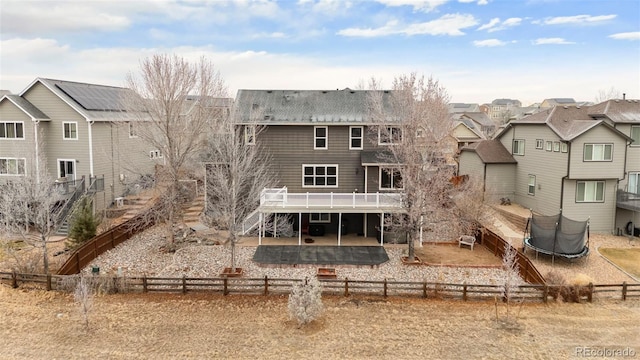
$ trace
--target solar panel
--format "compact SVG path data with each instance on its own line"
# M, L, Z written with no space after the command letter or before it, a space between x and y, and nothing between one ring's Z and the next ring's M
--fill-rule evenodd
M122 104L122 100L124 95L127 90L125 89L99 86L87 84L66 83L56 84L56 86L70 97L87 110L110 111L125 111L124 106Z

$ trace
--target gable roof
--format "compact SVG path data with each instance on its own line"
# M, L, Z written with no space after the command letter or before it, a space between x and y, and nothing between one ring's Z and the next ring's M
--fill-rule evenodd
M0 99L0 103L6 99L11 102L22 111L30 117L31 117L32 121L49 120L51 119L40 110L27 100L17 95L5 95Z
M368 103L369 90L352 90L348 88L341 90L250 90L244 89L238 90L235 106L236 112L236 117L235 121L240 123L257 122L261 124L276 125L309 124L329 124L334 123L360 125L370 122ZM391 91L381 91L384 102L388 101ZM256 115L260 119L255 119Z
M485 112L463 112L462 116L470 119L484 127L496 127L496 125Z
M588 112L590 116L596 118L601 117L605 117L616 123L625 123L640 124L640 100L634 99L618 99L614 100L608 100L592 106L590 107Z
M120 121L133 117L127 114L123 101L127 96L131 96L131 90L126 88L84 83L61 80L42 78L37 78L24 90L20 94L20 98L31 89L35 84L40 83L48 89L89 121Z
M481 109L477 103L449 103L448 105L450 114L451 113L472 112L477 112Z
M463 151L475 152L483 163L488 164L516 164L517 162L515 159L503 145L500 141L494 139L492 140L485 140L473 143L461 149Z
M473 138L467 137L463 137L455 136L456 140L459 141L471 140L486 139L486 137L479 128L474 122L468 119L462 119L457 121L453 128L451 132L453 134L455 131L455 129L461 126L467 129L477 136Z

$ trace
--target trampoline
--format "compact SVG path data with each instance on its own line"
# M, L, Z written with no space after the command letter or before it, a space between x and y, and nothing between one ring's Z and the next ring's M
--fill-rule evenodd
M589 220L583 221L576 221L563 216L562 213L550 216L536 215L532 213L531 217L528 220L525 233L523 249L530 248L538 253L570 259L576 259L588 255L589 251L588 243L589 241Z

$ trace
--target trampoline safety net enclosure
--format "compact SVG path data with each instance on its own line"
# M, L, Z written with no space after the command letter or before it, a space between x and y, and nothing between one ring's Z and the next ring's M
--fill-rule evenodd
M524 244L538 252L546 254L571 258L581 257L588 254L588 240L589 236L588 227L589 221L579 221L571 220L561 214L546 216L532 214L528 222L529 236L524 239Z

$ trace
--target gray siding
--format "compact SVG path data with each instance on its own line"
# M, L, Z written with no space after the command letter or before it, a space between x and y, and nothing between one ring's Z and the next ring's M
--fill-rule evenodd
M516 164L487 164L486 169L485 200L495 202L504 197L511 199L513 199L515 194L516 170Z
M628 181L628 173L633 172L640 172L640 144L633 144L627 147L626 172L624 179L619 183L619 188L623 189L627 189ZM627 136L631 136L631 124L619 124L615 127Z
M604 126L597 126L574 140L571 145L570 174L570 179L591 179L595 178L622 179L624 175L626 144L625 139L616 135L609 129ZM584 145L589 143L606 144L613 144L612 161L584 161Z
M471 151L463 151L460 155L459 160L458 175L466 175L479 181L484 181L484 173L485 169L484 164L480 159L476 153Z
M0 157L5 158L27 158L27 167L29 167L31 158L35 155L32 150L34 147L34 124L30 117L8 100L4 100L0 105L0 122L21 122L23 125L24 139L0 139Z
M269 152L273 168L277 173L279 181L279 186L287 186L289 192L352 192L356 189L364 189L364 172L360 158L361 150L349 150L349 126L328 126L328 150L314 150L314 126L270 126L257 136L257 142ZM311 187L302 187L302 164L314 165L338 165L338 187L329 188ZM366 149L372 146L366 139L363 146Z
M617 180L605 180L605 189L604 202L598 203L580 203L576 202L576 180L566 180L563 203L563 214L571 219L582 221L590 219L590 229L595 232L612 233L615 228L615 221L616 199L615 195ZM591 180L603 180L595 178Z

